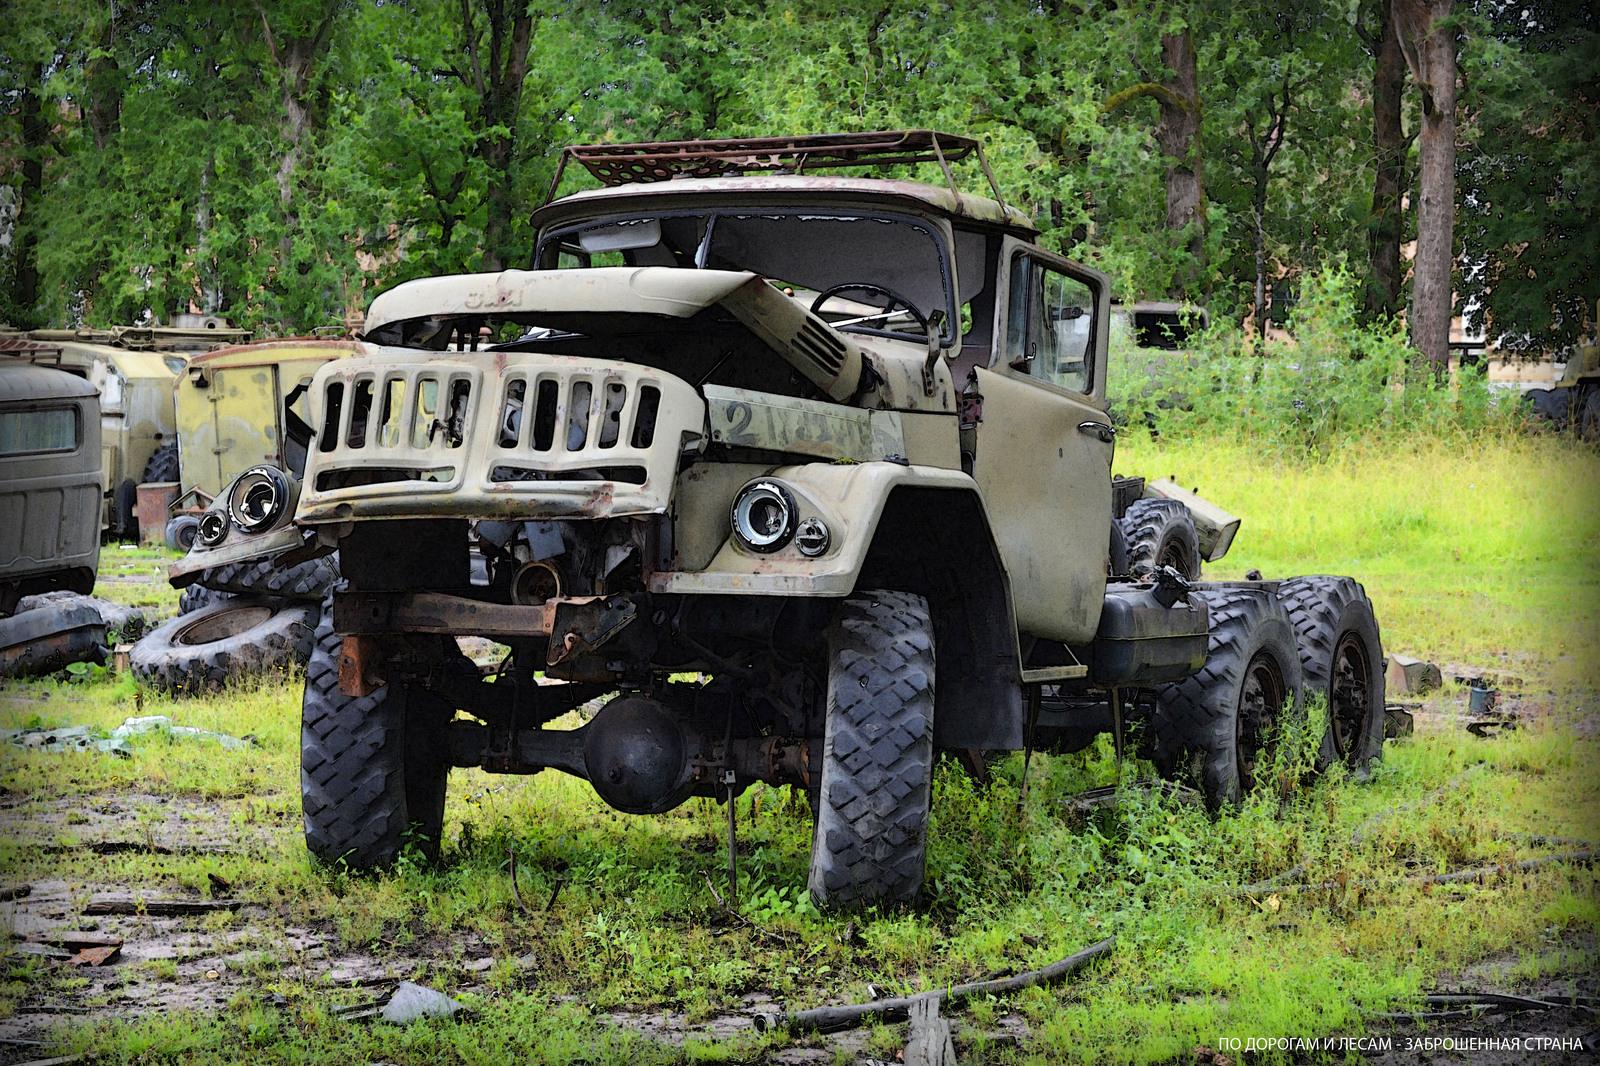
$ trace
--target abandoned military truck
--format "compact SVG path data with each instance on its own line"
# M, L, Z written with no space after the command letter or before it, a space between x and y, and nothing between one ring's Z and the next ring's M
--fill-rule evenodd
M1169 568L1130 576L1114 517L1113 428L1106 414L1107 278L1038 247L1029 217L1001 199L958 190L951 164L983 157L975 140L928 131L567 148L605 185L543 206L529 270L408 281L371 303L360 352L318 369L310 391L312 439L302 480L266 466L242 474L204 517L194 551L172 571L179 584L216 565L269 556L285 569L336 551L344 582L324 609L303 695L302 778L306 840L316 855L366 868L390 863L408 841L437 849L450 768L576 774L621 812L662 813L697 795L726 799L757 780L805 789L816 819L808 886L821 907L910 901L922 887L935 753L1022 749L1045 731L1068 747L1141 718L1146 747L1167 771L1194 770L1215 804L1236 800L1307 683L1331 694L1326 758L1363 762L1381 745L1382 673L1376 626L1361 587L1346 578L1196 585ZM908 162L940 165L949 186L817 171ZM460 650L467 635L507 646L504 661L482 667ZM610 696L580 727L551 727L571 711Z

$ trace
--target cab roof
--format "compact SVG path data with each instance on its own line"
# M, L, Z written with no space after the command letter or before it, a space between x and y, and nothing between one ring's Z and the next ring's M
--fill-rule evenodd
M705 178L678 178L646 185L627 185L576 192L553 202L535 212L531 219L537 230L553 224L607 215L624 208L662 210L670 204L686 207L778 204L822 207L831 201L856 205L885 204L1003 228L1027 239L1039 233L1031 219L1019 209L996 200L907 179L887 179L829 175L742 175Z
M68 372L13 357L0 357L0 403L22 403L34 401L94 397L98 395L97 389L82 378Z

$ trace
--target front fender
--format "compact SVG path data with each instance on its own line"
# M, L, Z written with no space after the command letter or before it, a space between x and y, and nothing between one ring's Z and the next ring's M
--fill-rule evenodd
M729 536L702 571L660 571L652 575L648 584L651 592L703 594L846 596L852 593L890 496L896 489L907 487L967 494L978 501L978 489L972 478L959 470L881 461L854 464L805 464L776 467L757 480L776 480L788 487L795 497L799 522L811 516L823 519L832 534L831 546L821 557L806 557L793 542L779 551L765 554L747 550Z
M183 588L197 581L203 571L230 564L277 557L305 546L307 534L293 523L300 490L299 481L289 472L273 467L253 467L229 482L202 515L202 530L208 520L221 522L225 531L220 539L207 546L198 535L189 553L168 567L169 583L174 587ZM274 517L259 529L248 533L229 510L242 484L253 477L259 478L263 472L268 472L280 481L283 489Z

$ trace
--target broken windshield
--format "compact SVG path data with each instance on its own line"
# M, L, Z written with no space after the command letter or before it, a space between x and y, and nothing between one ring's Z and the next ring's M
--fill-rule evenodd
M829 289L845 287L844 299L830 299L819 311L825 318L861 322L861 332L922 336L918 320L943 312L942 339L950 344L953 298L948 258L934 229L920 222L891 215L862 216L805 211L782 212L745 210L614 218L545 231L536 254L537 267L657 266L753 272L807 300ZM902 305L891 298L902 297L918 314L893 311ZM871 316L872 309L889 309L889 315Z

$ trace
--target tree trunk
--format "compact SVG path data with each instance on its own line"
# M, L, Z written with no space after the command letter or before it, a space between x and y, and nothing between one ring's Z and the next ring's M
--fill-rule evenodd
M1401 110L1406 68L1390 0L1383 0L1381 7L1381 31L1374 48L1373 105L1375 157L1372 209L1368 231L1370 268L1365 297L1366 316L1372 320L1393 316L1399 309L1401 281L1400 252L1404 223L1401 194L1406 185L1405 165L1409 144L1402 127Z
M523 4L508 4L503 0L485 0L489 37L487 64L480 55L481 43L468 0L461 0L463 30L479 98L480 138L478 151L489 172L482 267L487 271L502 271L515 253L511 243L516 200L517 127L523 83L527 73L534 18Z
M256 5L270 55L278 71L283 112L279 137L284 145L276 177L285 229L280 242L281 269L291 269L294 235L299 226L295 203L297 178L300 164L314 137L316 125L310 99L312 83L319 64L326 54L331 34L342 0L328 0L320 21L309 32L285 36L275 35L259 0Z
M33 87L44 85L43 63L36 63L20 94L19 111L23 150L21 169L22 179L18 197L13 280L13 297L19 326L29 329L43 324L37 310L39 279L36 258L38 236L29 214L37 214L43 191L43 162L48 145L49 128L44 116L42 99Z
M1206 223L1204 204L1203 171L1199 137L1201 122L1197 59L1191 30L1186 26L1180 33L1163 35L1162 56L1164 64L1172 73L1162 82L1169 92L1158 96L1161 119L1154 136L1168 161L1166 177L1168 229L1178 232L1188 231L1187 249L1191 258L1189 286L1196 284L1203 271L1204 244Z
M1442 381L1447 368L1449 331L1452 314L1453 233L1455 205L1456 51L1453 28L1439 26L1450 13L1451 0L1393 0L1399 42L1422 96L1423 108L1419 137L1419 175L1418 240L1414 266L1411 323L1412 344L1431 369L1436 381Z

